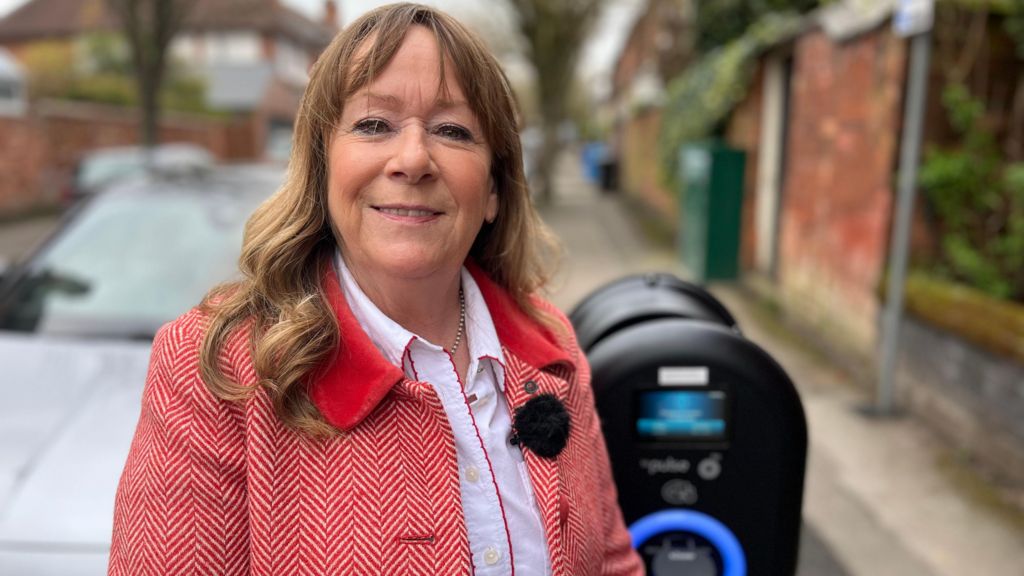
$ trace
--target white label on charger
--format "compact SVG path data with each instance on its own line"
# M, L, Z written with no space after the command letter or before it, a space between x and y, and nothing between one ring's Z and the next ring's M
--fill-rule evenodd
M658 372L658 384L661 386L707 386L709 383L709 371L708 367L659 367Z

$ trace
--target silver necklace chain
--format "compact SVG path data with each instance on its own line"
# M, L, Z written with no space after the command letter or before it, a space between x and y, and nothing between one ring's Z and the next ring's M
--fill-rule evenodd
M461 285L459 291L460 314L459 324L454 343L448 352L454 357L459 346L463 335L465 325L466 311L464 293Z

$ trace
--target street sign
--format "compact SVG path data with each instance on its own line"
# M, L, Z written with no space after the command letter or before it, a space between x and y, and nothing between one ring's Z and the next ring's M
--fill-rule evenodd
M896 35L902 37L907 37L930 31L932 27L934 18L934 0L899 0L893 15L893 30Z

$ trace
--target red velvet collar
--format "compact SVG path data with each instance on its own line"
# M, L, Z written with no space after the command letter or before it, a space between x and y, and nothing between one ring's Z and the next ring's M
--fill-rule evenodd
M333 266L325 266L323 286L340 328L341 338L340 350L331 363L314 382L310 391L310 397L320 412L330 424L343 430L351 430L374 409L395 384L404 378L403 371L386 360L365 333L346 302ZM550 332L525 314L506 291L491 280L483 270L472 261L467 261L467 268L476 282L487 305L503 348L538 370L557 363L571 364L571 360Z

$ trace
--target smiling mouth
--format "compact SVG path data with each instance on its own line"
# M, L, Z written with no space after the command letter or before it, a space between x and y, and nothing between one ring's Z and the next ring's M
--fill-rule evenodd
M413 208L405 208L385 207L375 206L374 209L384 214L402 217L428 217L442 214L442 212L435 211L427 209Z

